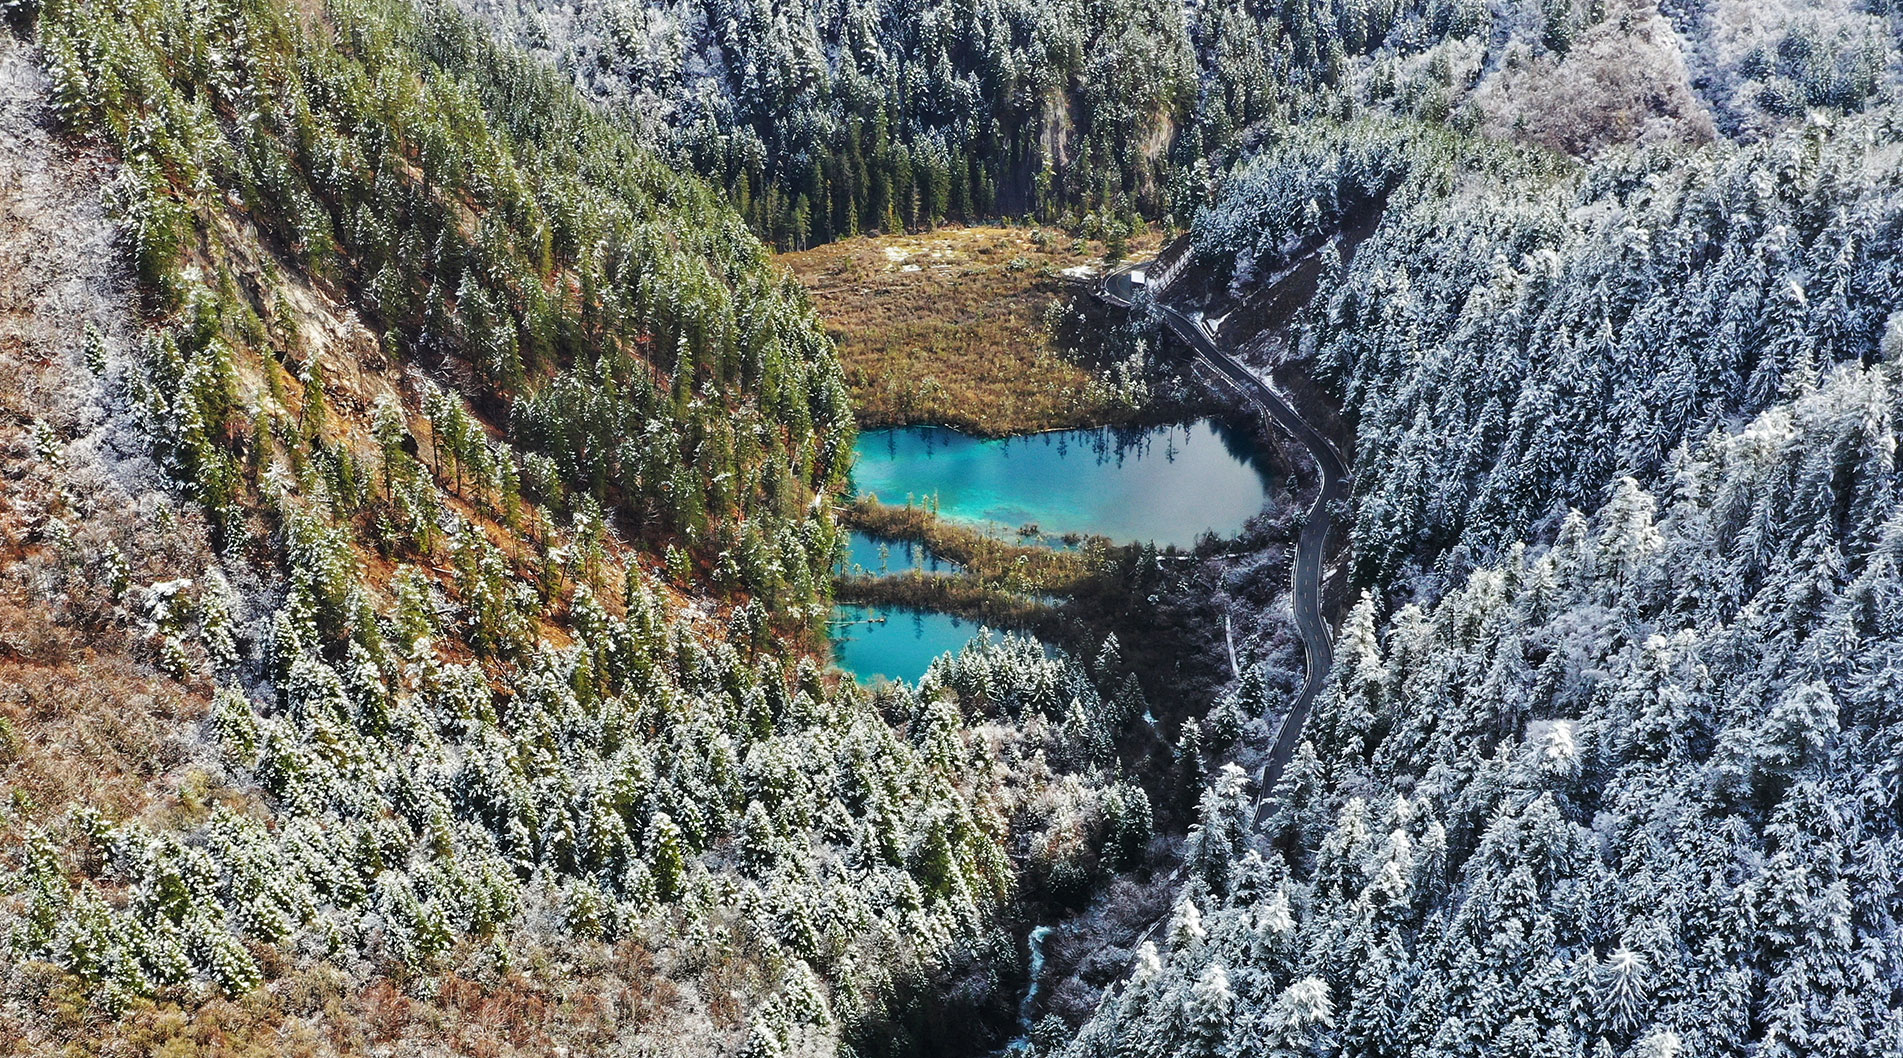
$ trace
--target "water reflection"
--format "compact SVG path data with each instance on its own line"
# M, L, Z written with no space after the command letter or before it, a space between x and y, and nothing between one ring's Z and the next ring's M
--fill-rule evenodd
M861 433L853 478L856 490L891 504L935 504L941 516L1010 531L1033 525L1047 536L1102 534L1116 541L1188 546L1206 532L1231 535L1264 506L1271 481L1264 461L1248 431L1211 419L1180 426L1069 431L998 440L979 439L942 427L912 427Z
M836 664L863 683L898 680L916 682L938 655L959 650L981 630L980 624L947 614L896 607L878 607L843 604L835 607L830 632Z
M916 541L903 540L887 541L854 530L850 535L847 554L837 571L840 575L866 575L879 576L917 571L929 574L949 574L961 572L960 564L938 557Z

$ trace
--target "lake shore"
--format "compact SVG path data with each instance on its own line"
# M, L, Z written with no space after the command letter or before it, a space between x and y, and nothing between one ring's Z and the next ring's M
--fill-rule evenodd
M855 535L835 583L835 600L841 605L899 608L1065 638L1064 627L1101 609L1121 613L1157 554L1194 548L1239 533L1267 504L1275 486L1252 435L1217 421L1201 419L1187 424L992 440L946 430L907 428L861 434L854 480L860 494L839 516ZM939 650L956 650L966 639L934 624ZM852 671L869 650L840 651L841 666ZM888 668L923 668L914 662L878 662Z

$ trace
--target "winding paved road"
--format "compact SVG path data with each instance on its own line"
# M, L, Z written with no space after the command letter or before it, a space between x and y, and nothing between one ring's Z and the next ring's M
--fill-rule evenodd
M1299 744L1301 729L1332 663L1332 633L1322 613L1322 583L1327 537L1333 525L1333 502L1348 496L1348 466L1330 441L1305 420L1270 385L1220 346L1204 321L1159 300L1155 303L1169 328L1192 349L1197 358L1228 382L1244 400L1258 407L1309 451L1321 475L1320 487L1299 534L1292 571L1292 606L1297 629L1305 649L1306 677L1301 691L1279 722L1265 765L1258 776L1257 818L1259 823L1269 796ZM1143 273L1153 262L1146 261L1124 266L1106 276L1098 289L1103 300L1126 308L1131 307L1141 286L1134 273Z

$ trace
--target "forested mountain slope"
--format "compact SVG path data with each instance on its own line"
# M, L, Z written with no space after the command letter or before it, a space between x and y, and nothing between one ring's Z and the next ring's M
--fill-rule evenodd
M1903 385L1895 338L1873 365L1846 364L1737 429L1676 452L1656 494L1625 478L1593 516L1568 515L1551 545L1516 550L1470 575L1433 603L1378 617L1372 601L1358 605L1343 627L1332 688L1309 723L1309 745L1284 779L1267 831L1253 835L1240 775L1206 797L1193 881L1163 943L1140 954L1131 981L1101 1008L1066 1054L1645 1055L1878 1055L1903 1047L1903 958L1897 925L1899 671L1896 421Z
M9 5L7 143L22 145L5 229L9 271L58 270L9 301L7 462L5 666L0 923L9 950L0 1035L18 1053L158 1048L363 1053L379 1047L674 1054L899 1048L948 1008L911 1000L926 982L977 969L946 1001L963 1014L991 1005L1011 956L1005 902L1065 871L1085 877L1148 836L1148 804L1105 770L1111 707L1080 668L1018 643L975 647L961 665L980 676L876 696L821 674L809 650L839 540L831 515L853 433L837 363L801 292L775 277L738 215L695 179L678 175L554 76L441 7L384 1L55 2ZM61 225L73 225L69 249L40 253Z
M1352 258L1325 269L1280 354L1321 381L1356 431L1350 611L1334 675L1260 830L1245 773L1220 763L1280 679L1249 672L1199 729L1141 733L1172 790L1208 776L1174 921L1085 1026L1044 1025L1033 1046L1079 1055L1872 1055L1903 1051L1899 944L1896 407L1903 392L1895 13L1884 3L1292 0L1233 4L780 4L342 0L1 0L0 191L0 497L0 1036L14 1052L920 1054L987 1048L1013 1013L1017 899L1073 900L1150 857L1151 805L1114 741L1144 709L1115 649L1084 665L1022 639L976 644L911 687L865 691L818 665L854 423L838 361L806 300L764 248L1027 210L1098 236L1168 212L1191 226L1199 274L1239 294L1361 218L1379 218Z
M725 189L755 229L781 247L800 247L863 232L1034 213L1047 222L1065 219L1089 236L1172 214L1185 223L1234 154L1296 121L1374 111L1439 120L1584 155L1621 142L1695 142L1718 134L1749 139L1776 130L1815 106L1854 111L1893 81L1894 47L1887 4L1679 0L1301 0L1134 3L1123 0L989 0L968 4L848 0L770 4L711 0L458 0L509 39L555 60L584 88Z
M1202 267L1240 290L1369 209L1381 219L1350 261L1327 270L1283 354L1334 388L1357 429L1351 578L1361 594L1341 628L1335 669L1261 830L1243 772L1216 777L1190 840L1191 877L1167 932L1069 1044L1053 1026L1044 1048L1072 1055L1879 1055L1903 1048L1897 764L1897 424L1903 333L1896 318L1899 157L1892 101L1851 116L1820 114L1752 143L1615 149L1587 165L1432 125L1386 119L1308 125L1239 166L1193 233Z
M1588 507L1619 474L1652 480L1669 451L1811 385L1832 363L1873 359L1903 277L1897 251L1903 172L1888 109L1835 122L1822 119L1747 147L1639 150L1583 168L1429 127L1387 121L1308 127L1238 170L1219 205L1197 217L1196 246L1233 285L1245 286L1281 252L1376 201L1385 202L1380 225L1358 248L1351 266L1328 276L1294 345L1357 418L1356 579L1383 585L1449 551L1485 555L1551 526L1568 505Z

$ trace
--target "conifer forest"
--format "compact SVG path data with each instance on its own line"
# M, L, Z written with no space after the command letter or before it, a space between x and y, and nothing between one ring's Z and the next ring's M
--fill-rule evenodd
M271 1058L1898 1058L1903 1036L1903 5L1859 0L0 0L0 1056Z

